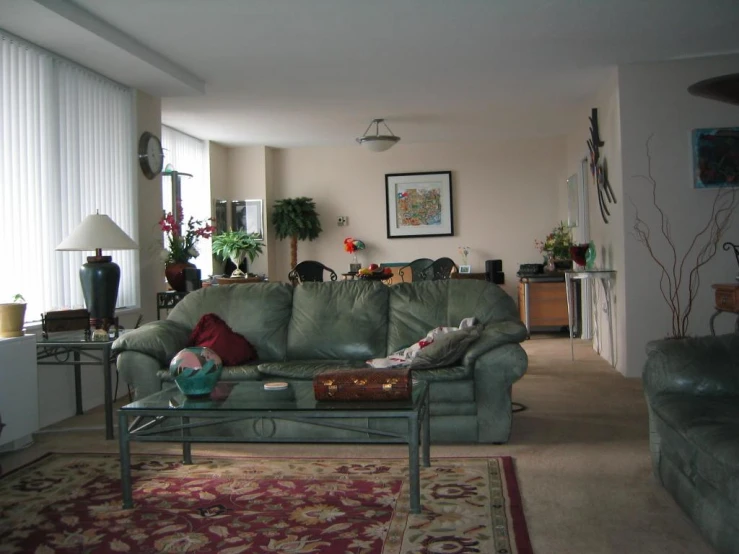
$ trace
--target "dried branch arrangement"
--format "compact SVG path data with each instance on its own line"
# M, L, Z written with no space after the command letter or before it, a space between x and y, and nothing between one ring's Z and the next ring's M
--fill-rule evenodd
M635 211L633 230L636 239L646 247L651 257L660 268L660 291L671 312L671 338L682 338L687 336L689 319L700 285L700 269L714 257L718 250L718 246L738 205L736 187L722 187L717 189L707 221L693 237L687 249L681 257L671 231L670 220L658 203L657 194L657 183L652 173L652 161L649 143L652 138L651 134L646 143L647 174L635 176L644 180L651 186L652 203L660 218L659 233L670 247L665 251L655 251L651 228L641 217L635 203L630 199Z

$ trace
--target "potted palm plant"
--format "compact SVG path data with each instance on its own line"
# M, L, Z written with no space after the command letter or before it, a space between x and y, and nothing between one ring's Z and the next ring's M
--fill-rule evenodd
M26 302L22 295L16 294L13 298L13 303L0 303L0 338L10 338L23 336L23 330L26 308Z
M294 268L297 264L297 240L314 240L323 231L316 210L315 202L310 198L304 197L299 197L279 200L275 201L272 213L272 223L275 229L275 233L278 239L290 238L291 258L290 267Z
M224 261L228 259L237 267L231 275L232 278L245 277L244 273L239 267L243 260L248 256L250 262L254 261L258 255L262 254L264 243L259 237L258 233L248 233L243 230L230 230L214 236L212 242L212 250L213 254Z

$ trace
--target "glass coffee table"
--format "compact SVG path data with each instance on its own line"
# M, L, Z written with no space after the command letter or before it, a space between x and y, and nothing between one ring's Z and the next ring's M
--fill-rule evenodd
M312 381L290 383L285 390L265 390L263 381L220 382L208 398L200 399L186 398L176 387L169 388L124 406L118 410L121 476L124 509L133 507L130 459L130 442L181 442L183 446L183 460L186 465L192 463L191 443L289 442L400 443L408 444L409 458L410 507L413 514L421 511L420 492L419 442L423 466L430 467L429 395L427 382L414 380L412 396L409 400L389 401L340 401L327 402L315 400ZM281 420L345 431L338 437L319 437L304 439L275 435L275 422ZM356 425L346 421L355 418L392 418L406 420L402 433ZM226 423L231 429L234 422L248 426L253 433L239 436L223 433Z

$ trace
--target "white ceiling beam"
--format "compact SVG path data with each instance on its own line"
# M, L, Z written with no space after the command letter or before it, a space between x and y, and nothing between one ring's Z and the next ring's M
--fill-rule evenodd
M72 3L67 0L32 0L36 3L105 40L144 62L163 72L197 92L201 94L205 93L205 81L174 62L168 59L102 19Z

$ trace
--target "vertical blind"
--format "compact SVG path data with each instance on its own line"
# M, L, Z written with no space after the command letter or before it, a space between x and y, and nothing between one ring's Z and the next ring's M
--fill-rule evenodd
M137 242L137 227L134 143L134 101L132 91L21 40L0 31L0 229L2 236L0 243L0 294L11 296L20 292L27 301L27 321L38 320L45 310L85 306L78 271L90 252L58 252L54 249L86 216L97 211L106 214ZM138 251L105 252L122 268L118 306L139 306ZM13 298L0 298L1 303Z
M192 175L192 177L182 176L180 190L184 223L192 216L197 220L205 220L211 217L210 171L209 164L208 146L207 142L167 126L162 126L162 147L164 151L164 160L165 168L169 166L178 172ZM213 271L210 239L200 239L196 245L200 255L191 261L200 269L203 276L211 275ZM173 210L171 178L164 174L162 179L163 193L163 209L168 212Z

